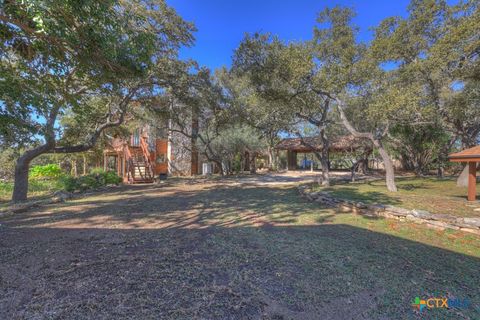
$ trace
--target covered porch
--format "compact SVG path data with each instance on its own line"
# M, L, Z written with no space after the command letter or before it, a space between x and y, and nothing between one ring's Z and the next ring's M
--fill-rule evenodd
M286 152L286 170L296 170L300 169L312 171L316 169L322 169L320 163L315 154L321 152L323 147L320 137L305 137L301 138L287 138L281 141L276 147L277 152L281 151ZM372 149L369 143L364 140L356 138L350 135L336 137L329 142L329 169L337 169L350 170L354 165L360 161L364 161L367 168L371 159L368 158L372 153Z

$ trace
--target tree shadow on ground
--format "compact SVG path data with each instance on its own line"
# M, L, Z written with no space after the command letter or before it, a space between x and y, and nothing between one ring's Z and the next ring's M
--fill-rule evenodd
M0 234L0 282L0 318L32 318L49 315L60 318L83 319L91 318L246 319L382 319L475 318L480 310L478 291L480 259L407 240L346 225L318 225L314 226L295 226L180 228L150 229L119 229L85 228L75 229L53 228L3 228ZM445 296L469 299L471 306L466 309L439 309L418 313L411 306L415 297Z
M105 224L126 224L130 227L197 227L226 226L260 225L293 223L299 215L310 209L316 208L314 204L297 200L298 196L293 187L278 188L238 185L220 185L216 184L204 186L200 189L178 191L178 189L160 188L155 189L150 186L135 187L107 193L97 198L86 198L79 201L58 206L47 206L32 212L17 215L4 221L7 225L24 226L40 226L46 224L68 224L72 227L86 227L105 226Z
M0 318L37 318L41 316L78 319L98 318L237 319L333 319L440 318L444 319L473 318L480 312L478 291L480 259L412 241L343 224L331 224L334 217L331 210L318 208L317 204L302 200L294 187L263 187L215 183L197 186L129 186L58 206L50 206L4 219L0 232ZM431 310L424 314L415 313L411 307L414 297L446 296L470 299L472 305L469 309ZM305 225L301 219L311 213L321 225Z
M343 199L358 201L363 202L367 204L378 204L393 205L397 205L401 203L400 199L393 195L389 195L381 192L373 191L359 191L357 187L351 186L346 186L344 187L339 187L331 190L331 194L336 197Z

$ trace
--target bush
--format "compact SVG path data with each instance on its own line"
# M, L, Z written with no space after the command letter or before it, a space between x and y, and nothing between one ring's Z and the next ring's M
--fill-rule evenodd
M78 186L78 179L72 176L66 176L61 179L62 189L63 189L69 192L72 192L79 189Z
M109 172L106 172L105 177L106 184L115 184L117 185L121 183L122 182L122 178L118 176L115 172L111 171L107 171Z
M122 179L115 172L111 171L104 171L100 169L93 169L90 174L76 178L71 176L66 176L61 179L63 187L66 191L72 192L77 190L82 191L93 189L104 186L110 184L117 184L121 183Z
M29 176L33 179L41 179L48 180L57 179L63 176L64 174L62 170L59 165L55 164L49 164L45 165L38 165L34 166L30 169Z

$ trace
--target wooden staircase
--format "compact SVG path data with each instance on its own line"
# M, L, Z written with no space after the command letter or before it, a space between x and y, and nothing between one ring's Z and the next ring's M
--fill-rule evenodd
M139 146L130 146L125 143L124 150L124 154L126 162L127 182L132 184L137 183L150 183L154 181L154 177L153 166L150 159L150 152L148 149L148 145L146 141L146 137L140 137L140 142Z

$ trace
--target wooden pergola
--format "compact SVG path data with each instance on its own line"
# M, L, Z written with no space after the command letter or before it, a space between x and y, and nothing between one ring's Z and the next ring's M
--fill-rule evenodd
M467 196L468 201L476 201L476 179L477 163L480 162L480 145L475 147L471 148L455 153L449 155L450 162L458 162L467 163L469 168L468 183L468 198Z

